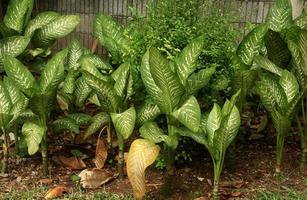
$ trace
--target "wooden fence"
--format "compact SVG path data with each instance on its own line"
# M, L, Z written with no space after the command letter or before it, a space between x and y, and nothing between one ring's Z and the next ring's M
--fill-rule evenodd
M127 23L128 18L131 16L131 12L129 11L129 7L133 7L139 14L146 15L146 0L36 0L34 12L39 12L49 10L57 11L63 14L68 14L75 13L81 16L81 22L74 33L58 42L55 46L56 49L60 49L68 45L73 38L77 38L86 47L90 48L93 40L94 39L92 35L93 18L97 12L102 12L111 15L123 24ZM246 22L257 23L262 23L265 19L268 12L272 4L273 0L236 0L232 1L228 0L215 0L221 8L229 6L226 4L230 2L237 4L235 6L238 10L239 20L233 23L238 24L238 27L244 29ZM98 53L102 52L102 48L98 48ZM307 5L307 1L305 0L305 5Z

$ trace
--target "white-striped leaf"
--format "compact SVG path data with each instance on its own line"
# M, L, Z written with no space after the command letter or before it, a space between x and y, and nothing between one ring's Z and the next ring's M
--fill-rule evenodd
M64 15L57 18L48 24L37 30L34 35L33 38L34 45L37 47L47 47L50 45L57 39L64 37L74 30L77 25L78 25L80 21L80 17L75 15Z
M34 19L33 19L28 23L24 33L25 36L32 37L34 33L37 29L41 28L46 25L50 23L56 19L60 16L60 14L52 11L45 11L47 12L42 12L36 15Z
M83 106L84 103L91 93L92 91L91 87L86 83L86 81L83 76L76 80L75 85L74 96L76 97L75 104L79 107Z
M70 114L66 117L73 119L79 126L84 125L86 125L90 123L90 121L91 123L93 119L90 115L83 113L73 113L71 114Z
M55 133L59 133L67 130L78 134L80 132L78 123L73 119L68 117L63 118L59 119L58 119L53 122L52 126Z
M129 137L133 132L135 124L136 116L136 112L134 107L132 107L122 113L116 114L118 113L111 113L111 118L115 128L116 132L116 134L120 134L124 139L128 139Z
M111 76L115 81L114 88L116 92L119 96L124 96L125 94L125 90L128 84L127 84L129 79L130 65L129 63L123 63L113 72Z
M269 28L274 31L279 32L284 29L288 28L293 24L292 19L292 8L291 4L289 0L279 0L275 1L270 10L267 16L266 22L269 24Z
M108 113L104 112L101 112L97 114L92 118L92 122L86 130L83 135L83 139L85 139L97 132L99 131L110 122L110 115Z
M148 121L150 122L147 122L141 127L139 131L140 131L140 136L154 143L159 143L164 142L168 143L168 135L164 134L163 130L154 122Z
M170 114L174 117L184 125L188 128L194 132L198 132L200 124L201 117L201 113L199 105L197 99L193 96L191 96L180 108L172 113Z
M205 37L201 36L191 41L182 51L176 59L177 69L177 73L180 79L181 83L181 84L185 86L187 82L187 79L196 68L196 62L204 46L204 38Z
M266 58L261 55L259 55L254 58L254 62L262 68L270 72L279 75L277 76L281 76L283 69L281 69L281 68L277 66L267 58Z
M217 131L220 127L222 119L222 114L220 106L218 104L214 104L214 106L209 115L207 121L206 130L208 134L208 141L209 145L213 145L213 141L215 136L216 129Z
M292 73L287 70L283 70L282 73L281 77L279 81L279 83L283 89L286 95L288 103L292 102L293 99L298 95L299 91L299 85L295 77Z
M33 121L34 122L30 121L24 123L22 129L22 133L24 137L28 147L28 151L29 155L33 155L34 154L39 150L39 146L41 142L44 135L45 134L46 134L47 127L45 127Z
M142 125L146 122L155 120L156 117L161 114L161 112L158 106L152 103L145 101L137 111L137 115L136 122L137 125Z
M132 186L135 198L138 199L142 199L145 194L146 190L145 177L145 172L146 168L154 162L159 154L160 148L159 146L154 143L144 139L137 139L131 144L130 149L128 154L127 163L127 173L130 183Z

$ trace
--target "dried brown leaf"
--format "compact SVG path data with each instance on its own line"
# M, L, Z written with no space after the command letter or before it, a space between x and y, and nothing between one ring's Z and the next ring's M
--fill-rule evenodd
M98 138L97 143L96 149L95 160L94 162L96 166L98 169L102 169L104 167L108 154L107 147L103 139Z
M81 178L80 182L83 188L97 188L113 179L114 177L115 176L102 169L98 169L94 168L95 169L86 169L81 172L78 176Z
M59 159L64 166L72 170L77 170L86 168L86 164L81 159L74 156L72 157L68 157L68 158L64 156L60 156Z
M47 192L45 196L45 199L51 199L60 197L64 195L64 194L68 194L72 193L72 189L71 187L67 187L62 185L58 185L60 186L56 186L56 187L49 190Z

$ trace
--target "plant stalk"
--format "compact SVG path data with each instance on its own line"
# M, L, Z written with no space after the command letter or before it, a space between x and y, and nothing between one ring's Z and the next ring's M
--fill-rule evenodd
M3 149L3 155L2 166L1 173L3 173L3 174L8 172L8 166L9 150L8 152L9 147L8 136L6 132L2 130L4 136Z
M41 144L42 162L42 166L43 174L44 176L48 176L49 172L48 167L48 148L47 137L47 133L45 131Z
M16 154L19 154L20 153L19 144L19 136L18 138L19 134L19 128L18 124L15 124L14 128L15 130L14 129L15 143L15 150Z
M123 135L117 134L118 139L119 143L118 161L118 169L119 177L120 179L124 179L124 138L121 136Z

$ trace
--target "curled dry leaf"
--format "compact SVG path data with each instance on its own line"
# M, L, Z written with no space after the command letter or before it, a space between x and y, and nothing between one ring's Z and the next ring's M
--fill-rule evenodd
M145 179L145 169L155 161L159 153L160 149L160 147L154 143L150 141L143 139L136 139L131 145L128 156L127 163L127 172L130 183L132 186L135 198L138 199L142 199L145 194L146 190Z
M64 195L64 194L68 194L72 193L72 189L71 187L67 187L62 185L58 185L60 186L57 186L47 191L46 196L45 194L45 199L51 199L60 197Z
M62 156L60 156L59 159L62 164L66 167L72 170L77 170L86 168L86 164L79 158L72 156L74 157L67 157L69 158Z
M109 173L105 170L99 169L93 168L95 169L86 169L81 172L78 176L81 178L80 182L83 188L93 188L91 189L97 188L113 179L115 176Z
M107 150L108 150L106 145L103 139L98 138L97 142L95 158L94 162L96 166L98 169L102 169L104 167L108 154Z

